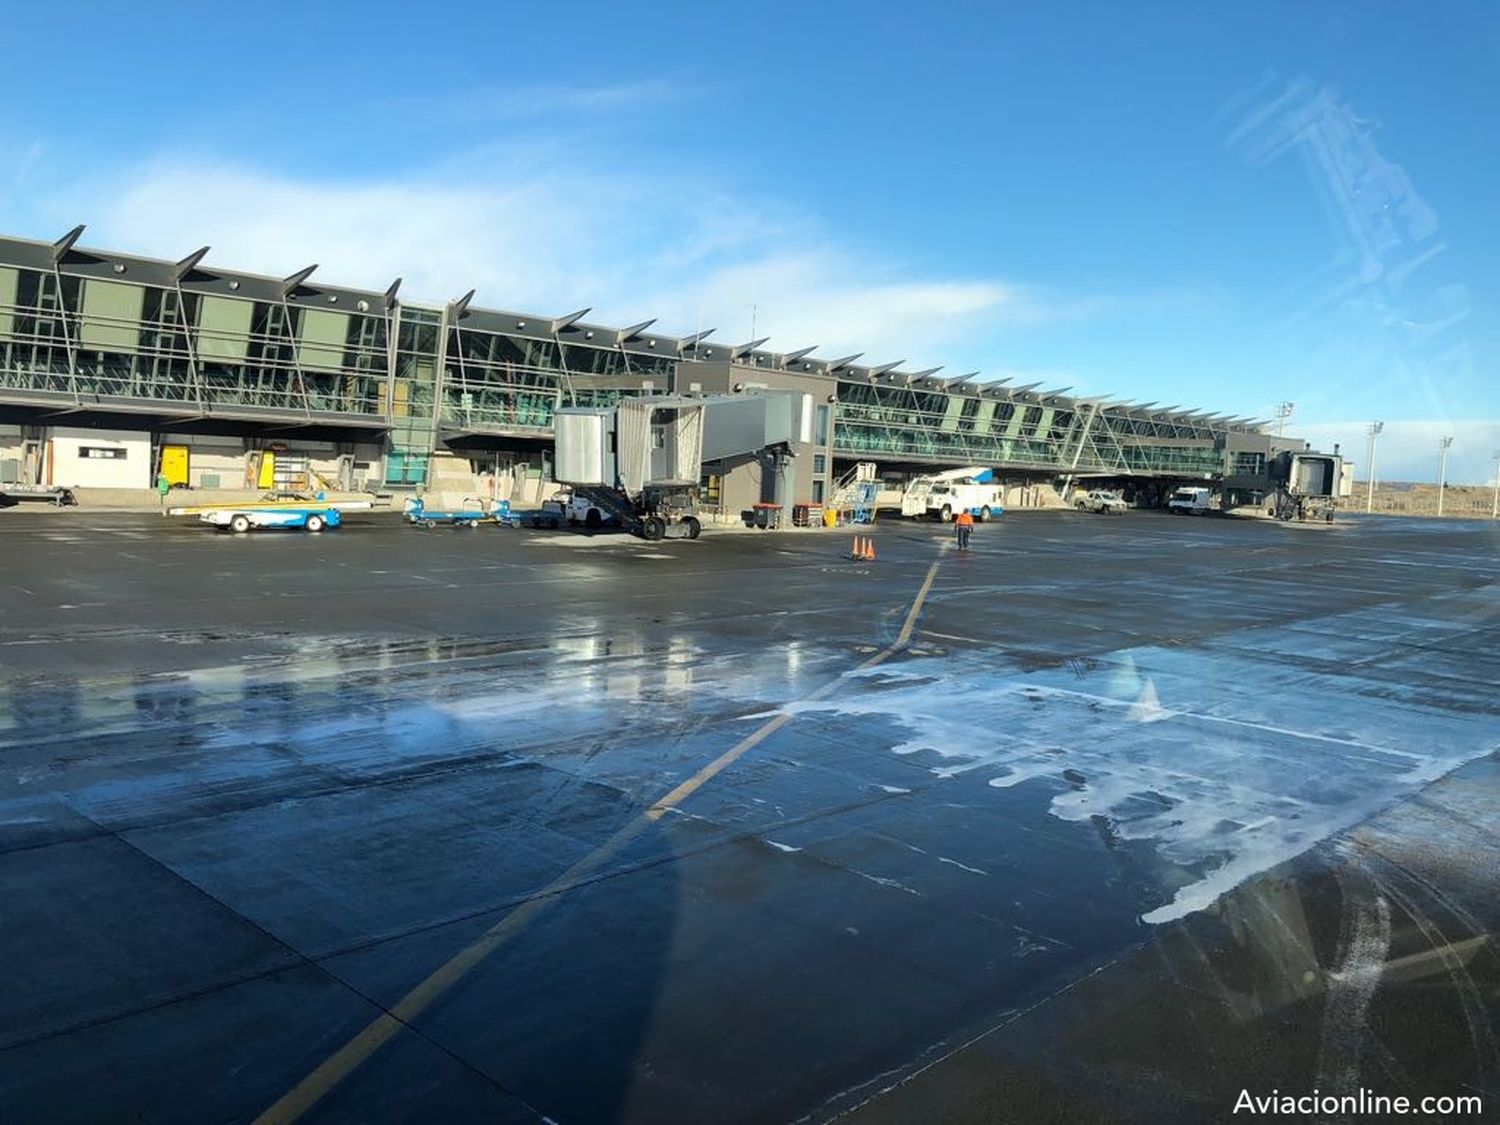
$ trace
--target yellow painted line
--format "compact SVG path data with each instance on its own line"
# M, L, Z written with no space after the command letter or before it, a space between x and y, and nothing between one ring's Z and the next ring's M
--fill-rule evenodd
M774 716L656 802L489 929L405 994L388 1012L381 1014L255 1119L256 1125L285 1125L300 1118L380 1048L484 960L546 910L566 891L573 889L643 831L764 740L792 721L794 715L784 712ZM906 646L941 563L941 558L931 564L894 642L859 665L861 671L880 664ZM815 701L833 692L844 681L841 676L803 697L803 701Z

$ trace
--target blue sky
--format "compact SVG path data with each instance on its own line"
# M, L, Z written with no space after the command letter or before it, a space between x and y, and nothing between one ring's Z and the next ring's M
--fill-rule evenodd
M401 274L408 296L444 300L477 286L479 303L546 313L592 306L598 319L628 323L656 315L668 332L714 327L721 341L770 334L773 344L965 372L1265 417L1283 399L1298 403L1293 428L1363 453L1363 423L1384 418L1381 476L1433 477L1437 435L1453 433L1452 477L1484 481L1500 441L1500 124L1500 6L1485 3L989 4L937 4L578 5L425 11L407 4L327 5L265 13L213 5L33 5L7 15L7 110L0 118L0 231L48 239L87 221L89 242L175 258L206 242L221 263L283 275L316 260L328 279L382 286Z

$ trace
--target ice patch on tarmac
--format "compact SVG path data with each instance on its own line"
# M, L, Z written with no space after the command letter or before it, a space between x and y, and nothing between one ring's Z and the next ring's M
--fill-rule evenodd
M1142 648L1026 674L1009 667L987 670L972 655L925 660L916 667L882 667L858 674L835 697L787 705L783 712L880 721L898 733L889 743L890 752L922 760L939 778L979 772L997 789L1034 781L1053 788L1048 811L1064 821L1105 823L1117 839L1148 842L1169 866L1162 887L1169 900L1144 915L1145 922L1164 923L1210 906L1222 893L1362 821L1384 806L1497 747L1495 717L1464 697L1461 681L1448 690L1362 677L1356 667L1324 673L1252 652Z

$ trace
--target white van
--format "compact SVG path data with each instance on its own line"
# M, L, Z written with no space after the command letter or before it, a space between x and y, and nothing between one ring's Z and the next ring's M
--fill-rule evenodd
M1217 511L1213 501L1212 490L1206 487L1189 487L1176 490L1169 499L1167 507L1170 512L1180 514L1209 514Z

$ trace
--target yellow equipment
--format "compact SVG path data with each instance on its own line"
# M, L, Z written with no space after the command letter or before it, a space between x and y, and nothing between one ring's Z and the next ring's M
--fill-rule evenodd
M178 445L165 445L161 449L160 475L165 477L171 486L187 486L189 482L189 447Z

